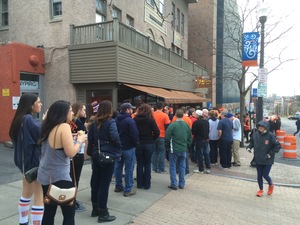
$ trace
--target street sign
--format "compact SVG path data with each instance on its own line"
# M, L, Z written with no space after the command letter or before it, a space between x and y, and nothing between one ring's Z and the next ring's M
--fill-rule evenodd
M267 97L267 83L258 83L258 97Z
M257 98L258 97L257 90L258 92L257 88L253 88L252 91L252 96L253 98Z
M259 68L258 71L258 82L261 83L267 83L267 69L265 68Z

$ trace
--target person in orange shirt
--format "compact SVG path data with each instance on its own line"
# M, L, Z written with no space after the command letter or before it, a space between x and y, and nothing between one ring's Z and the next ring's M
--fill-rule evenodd
M160 136L155 141L155 146L154 151L152 157L152 169L154 172L161 173L165 173L165 132L170 122L169 118L167 114L163 112L163 103L160 102L156 104L157 111L153 112L153 116L158 127L160 132Z

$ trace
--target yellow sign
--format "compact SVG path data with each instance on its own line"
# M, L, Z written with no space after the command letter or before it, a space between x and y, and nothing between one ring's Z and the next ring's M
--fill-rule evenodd
M208 88L212 87L212 83L211 79L203 78L203 76L198 76L197 83L197 88Z
M2 96L10 96L10 89L2 89Z

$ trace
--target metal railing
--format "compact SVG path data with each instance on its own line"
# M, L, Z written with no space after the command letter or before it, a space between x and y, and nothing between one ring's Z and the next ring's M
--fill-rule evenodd
M111 21L93 24L77 26L71 25L70 28L70 45L88 44L102 42L114 41L119 42L136 49L148 54L156 58L158 58L190 72L196 75L207 75L206 70L194 63L186 59L172 51L159 44L155 42L145 35L134 28L126 25L118 21L118 19L113 19L115 20Z

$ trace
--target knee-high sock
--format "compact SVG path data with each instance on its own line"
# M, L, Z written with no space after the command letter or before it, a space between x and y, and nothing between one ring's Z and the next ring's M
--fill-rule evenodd
M37 206L33 205L31 209L31 224L34 225L41 225L43 216L44 208L44 206Z
M25 198L21 196L20 200L19 201L18 209L19 213L19 221L22 225L22 223L27 223L28 221L28 216L30 204L30 199Z

